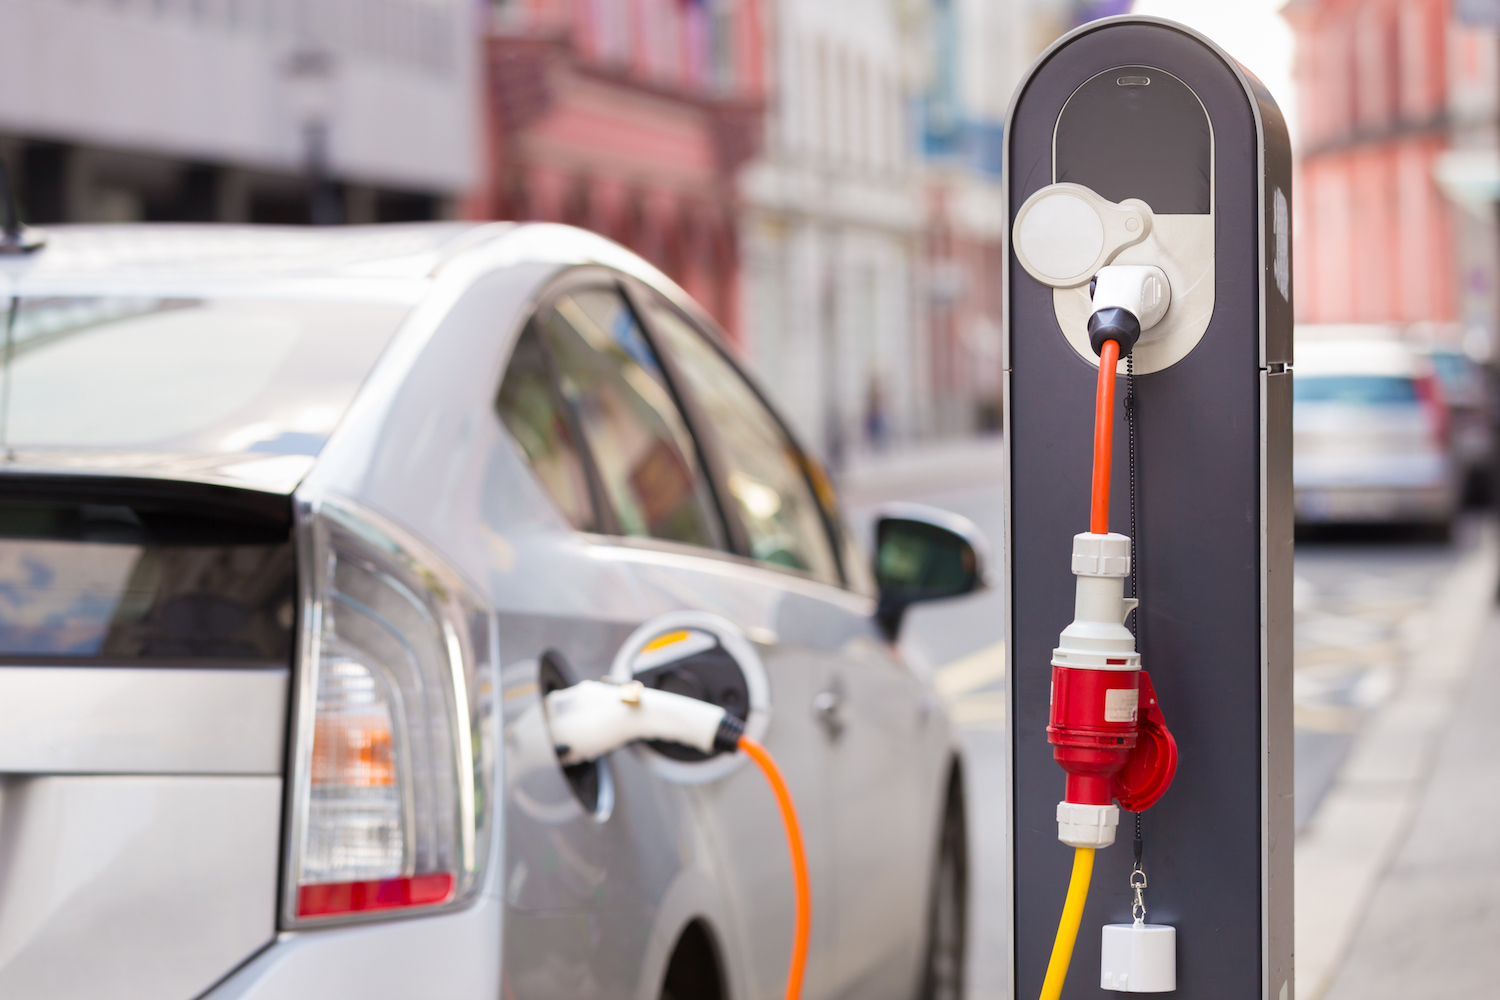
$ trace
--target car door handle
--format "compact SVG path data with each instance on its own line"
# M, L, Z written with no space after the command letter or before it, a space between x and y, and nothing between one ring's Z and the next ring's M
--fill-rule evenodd
M831 738L837 739L843 728L843 722L841 714L842 697L839 691L830 688L816 694L812 703L814 713Z

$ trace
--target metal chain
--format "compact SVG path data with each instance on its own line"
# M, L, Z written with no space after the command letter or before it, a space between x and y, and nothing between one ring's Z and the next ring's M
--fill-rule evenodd
M1135 893L1132 908L1132 916L1135 923L1140 924L1144 922L1146 911L1144 904L1143 891L1148 886L1142 863L1143 847L1142 812L1135 812L1134 863L1129 879L1129 883Z
M1130 563L1130 596L1139 599L1138 562L1138 525L1137 504L1138 482L1137 464L1138 456L1138 401L1134 385L1133 352L1127 358L1126 387L1124 406L1127 423L1131 558ZM1144 891L1147 886L1147 879L1143 869L1143 825L1141 812L1136 812L1134 827L1134 865L1128 880L1133 892L1132 916L1136 925L1143 924L1145 919ZM1139 649L1139 631L1140 611L1138 607L1131 617L1131 633L1137 637L1137 649Z
M1138 526L1137 519L1137 399L1134 387L1133 352L1127 356L1126 388L1124 407L1127 424L1129 500L1130 516L1130 570L1131 598L1139 598L1137 543ZM1131 635L1138 636L1140 613L1138 609L1131 617Z

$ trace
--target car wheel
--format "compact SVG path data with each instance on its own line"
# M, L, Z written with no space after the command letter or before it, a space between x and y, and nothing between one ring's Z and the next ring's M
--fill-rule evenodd
M942 822L937 862L933 881L928 925L927 950L918 1000L963 1000L964 985L968 878L967 873L967 851L964 804L959 770L955 768L950 778Z

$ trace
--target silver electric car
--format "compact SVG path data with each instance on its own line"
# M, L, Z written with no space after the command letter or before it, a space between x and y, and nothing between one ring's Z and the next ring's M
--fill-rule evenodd
M1298 343L1294 395L1294 470L1296 517L1303 524L1358 523L1402 523L1426 525L1446 536L1462 502L1462 469L1455 456L1451 430L1451 416L1429 357L1395 339L1311 339Z
M55 228L38 249L0 254L0 314L6 340L0 395L0 997L57 999L614 998L779 998L792 942L794 894L788 851L772 793L741 755L709 756L672 743L634 744L598 761L562 768L548 731L545 694L583 679L635 680L716 702L737 714L779 760L799 810L812 882L807 998L957 997L962 969L966 872L960 755L941 702L894 644L905 606L982 586L984 544L965 521L903 506L880 520L873 563L847 540L834 491L684 292L639 258L593 234L554 225L437 224L326 230L130 226Z

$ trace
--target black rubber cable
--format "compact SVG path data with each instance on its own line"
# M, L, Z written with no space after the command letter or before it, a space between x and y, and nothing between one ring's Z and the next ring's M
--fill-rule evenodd
M1130 597L1139 599L1137 544L1138 525L1137 520L1137 399L1134 387L1133 353L1126 358L1126 390L1123 402L1127 424L1130 527L1130 580L1131 588ZM1139 650L1139 623L1140 613L1138 608L1131 615L1131 632L1137 639L1137 647Z

